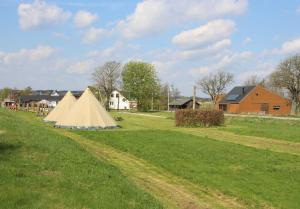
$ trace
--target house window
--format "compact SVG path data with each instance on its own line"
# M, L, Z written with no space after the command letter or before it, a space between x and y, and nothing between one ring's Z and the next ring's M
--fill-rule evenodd
M112 107L114 104L114 102L109 102Z
M119 96L119 94L116 94L117 99Z
M114 96L114 94L111 94L112 99Z
M280 105L274 105L273 108L273 110L280 110Z
M124 98L121 100L124 102L126 102L126 99Z

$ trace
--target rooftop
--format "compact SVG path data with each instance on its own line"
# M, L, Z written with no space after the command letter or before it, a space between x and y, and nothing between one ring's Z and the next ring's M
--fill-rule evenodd
M238 103L247 95L256 87L254 86L236 86L220 101L220 104L234 103Z

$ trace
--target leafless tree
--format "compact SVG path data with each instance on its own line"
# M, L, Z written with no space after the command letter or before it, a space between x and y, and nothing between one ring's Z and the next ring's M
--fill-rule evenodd
M255 86L260 85L265 87L267 86L267 82L265 78L260 78L256 75L253 75L249 77L244 83L244 85L249 86Z
M94 83L95 88L97 88L100 94L104 94L104 95L106 99L104 102L107 109L109 109L109 101L112 91L119 87L121 74L121 63L114 61L110 61L112 62L107 62L103 65L95 69L95 70L92 74L92 79Z
M228 86L229 85L233 82L233 74L221 71L214 74L211 74L200 79L197 83L198 87L202 90L202 92L210 96L215 105L217 101L216 100L219 95L223 93Z
M280 88L289 90L290 98L292 101L292 110L291 114L296 114L300 108L300 55L296 55L289 58L288 58L280 63L277 68L270 76L270 79L272 86Z

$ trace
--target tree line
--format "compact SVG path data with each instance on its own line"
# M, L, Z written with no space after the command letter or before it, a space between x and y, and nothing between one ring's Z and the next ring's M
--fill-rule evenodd
M109 109L109 102L111 94L114 90L119 90L124 96L130 100L135 100L137 103L137 107L139 111L158 110L166 110L168 105L168 98L175 99L180 96L180 91L172 85L166 83L162 83L158 77L155 66L149 63L138 61L132 61L123 65L120 63L115 61L105 62L102 66L97 67L92 74L93 87L100 100L104 103L107 109Z
M168 100L171 101L180 97L180 91L173 85L166 83L162 83L158 77L155 66L149 63L138 61L131 61L124 65L115 61L105 62L102 66L97 67L92 74L93 88L94 92L106 107L108 110L110 97L113 90L118 90L126 97L130 100L136 100L139 110L144 111L153 109L158 110L166 110L168 107ZM243 85L261 85L280 94L283 92L287 93L289 98L292 102L292 114L299 113L300 109L300 55L294 55L280 62L274 71L268 76L261 78L256 75L249 76ZM233 74L227 72L219 71L205 76L198 80L196 84L201 91L209 96L214 103L216 103L220 95L224 94L228 86L232 84L234 80ZM14 95L18 98L23 95L29 95L32 91L31 87L27 87L22 90L17 90L9 88L0 89L0 102L7 98L14 90Z

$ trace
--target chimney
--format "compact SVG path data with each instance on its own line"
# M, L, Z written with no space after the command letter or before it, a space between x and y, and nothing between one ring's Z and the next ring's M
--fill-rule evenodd
M242 88L242 92L244 95L245 91L245 87Z

